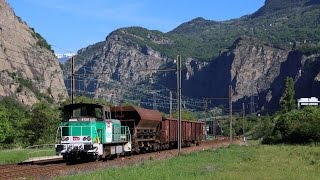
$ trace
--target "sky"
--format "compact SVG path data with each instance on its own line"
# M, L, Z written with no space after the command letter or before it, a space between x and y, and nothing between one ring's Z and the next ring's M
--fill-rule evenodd
M108 34L117 29L122 27L139 26L152 30L159 30L163 32L168 32L183 23L198 17L202 17L208 20L222 21L237 18L254 12L264 5L265 0L170 0L7 0L17 15L21 17L29 26L34 28L38 32L51 44L56 53L65 53L74 52L89 45L102 41L106 38Z

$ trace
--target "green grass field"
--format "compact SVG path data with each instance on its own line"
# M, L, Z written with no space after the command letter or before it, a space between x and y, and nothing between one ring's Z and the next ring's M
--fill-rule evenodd
M56 179L127 179L153 179L151 180L162 179L211 179L320 179L320 146L289 146L285 145L271 146L260 145L244 146L238 146L234 145L228 148L223 148L216 150L211 150L185 155L171 159L162 161L152 161L144 164L131 167L108 169L110 170L100 170L85 174L80 174L72 176L60 177Z
M0 164L5 164L18 163L28 159L28 158L46 156L51 156L55 155L55 151L54 149L50 149L46 148L44 149L22 149L4 150L0 150Z

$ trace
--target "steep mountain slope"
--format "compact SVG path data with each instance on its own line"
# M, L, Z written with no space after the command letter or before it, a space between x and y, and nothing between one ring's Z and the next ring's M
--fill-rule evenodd
M159 52L155 51L147 45L142 46L138 46L125 37L132 35L120 29L110 34L106 39L106 41L100 42L86 48L79 50L75 60L76 64L76 88L86 92L87 91L94 91L96 97L107 96L105 98L111 101L118 101L125 92L129 89L122 86L133 86L138 83L147 80L156 71L144 71L147 69L159 69L160 66L168 62L168 58L161 55ZM69 61L66 65L67 71L69 71ZM66 73L66 78L69 78L69 73ZM85 77L80 74L88 74Z
M284 87L284 81L286 77L291 77L295 80L296 98L313 96L320 97L319 81L317 77L320 73L320 54L306 54L298 50L286 50L270 46L266 43L248 37L244 37L238 39L228 51L221 54L218 58L203 69L195 74L194 76L184 83L185 94L189 96L206 97L228 97L228 86L232 84L233 92L233 100L239 103L250 103L250 97L255 97L254 103L260 108L267 110L274 110L279 107L279 103ZM196 89L191 87L198 87Z
M66 96L66 88L64 84L62 71L56 58L47 42L37 33L18 17L14 13L5 0L0 0L0 70L1 74L0 87L0 97L11 96L23 103L27 105L31 105L41 99L46 99L50 101L59 101Z
M270 109L276 108L283 89L283 80L285 76L291 76L296 79L297 97L317 95L319 85L317 63L320 50L320 4L313 0L267 0L264 6L254 14L227 21L219 22L197 18L189 22L184 23L168 33L153 31L138 27L122 28L111 33L104 41L80 50L77 57L77 74L89 72L94 75L78 77L78 88L87 91L92 91L95 96L105 96L109 100L114 98L125 101L124 97L131 92L138 94L137 89L143 91L145 86L152 86L152 82L165 85L171 89L175 88L176 81L175 72L157 73L153 71L141 71L145 69L167 69L175 68L173 60L177 54L182 54L184 62L183 94L193 97L226 97L229 83L233 86L234 94L234 101L245 102L245 98L259 96L259 107ZM310 90L306 91L298 89L306 85ZM308 58L314 59L313 63L305 63ZM296 62L293 66L291 62Z

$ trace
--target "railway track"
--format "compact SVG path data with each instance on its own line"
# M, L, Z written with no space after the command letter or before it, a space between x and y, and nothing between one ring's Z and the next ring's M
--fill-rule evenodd
M18 165L12 168L2 170L0 175L0 179L10 179L28 177L34 177L38 175L43 174L43 175L53 170L56 171L64 168L65 165L61 164L55 164L53 165L40 166L38 165Z
M161 151L136 155L117 158L113 160L107 161L90 162L74 164L67 164L64 162L55 162L52 164L48 163L36 164L33 165L29 164L24 164L20 165L18 164L14 164L0 165L0 179L8 179L33 178L47 178L55 176L72 174L80 172L92 171L97 169L113 167L120 167L138 164L151 159L157 160L161 160L171 158L178 155L176 148L171 150ZM207 141L203 142L200 146L195 146L182 149L182 153L189 153L206 149L216 148L229 145L229 138L222 138L217 140Z

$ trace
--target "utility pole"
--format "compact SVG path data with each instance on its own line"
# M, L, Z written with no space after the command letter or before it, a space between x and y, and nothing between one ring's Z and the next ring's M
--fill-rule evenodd
M156 110L157 108L156 99L156 95L154 91L153 94L153 109Z
M204 98L204 103L205 117L205 132L206 132L205 136L205 140L207 140L208 131L207 130L207 118L208 104L208 99ZM209 135L210 133L210 124L209 126Z
M255 106L254 108L255 105L255 101L254 103L255 99L254 101L254 96L251 96L250 101L250 112L251 114L255 113Z
M232 121L232 87L233 86L229 85L229 113L230 129L230 144L234 143L233 142L233 138L232 140L233 136L233 132Z
M72 56L71 59L71 101L73 105L74 103L74 99L75 85L75 81L74 74L75 76L74 69L74 56Z
M244 126L245 116L245 105L246 104L242 103L242 123L243 137L244 142L246 142L245 133L245 126L244 128L245 124Z
M170 118L172 118L172 91L170 91L170 105L169 103L170 109Z
M216 112L217 108L215 106L214 111L214 115L213 128L213 132L215 139L216 137L216 127L217 123L216 120L217 122L216 116Z
M177 55L177 88L178 94L177 92L178 96L178 153L180 156L181 150L181 56L179 55Z

